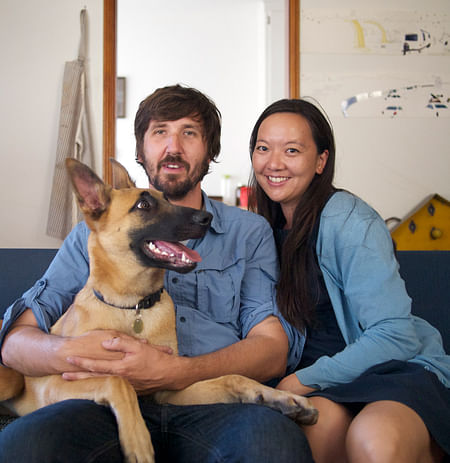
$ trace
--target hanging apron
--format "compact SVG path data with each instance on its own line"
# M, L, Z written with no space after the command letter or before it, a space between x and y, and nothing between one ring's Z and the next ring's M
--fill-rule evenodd
M86 48L86 9L82 9L80 16L81 34L78 57L76 61L65 62L58 137L54 174L47 225L47 234L63 240L78 221L82 218L77 206L65 165L65 158L74 158L83 162L93 168L94 160L88 112L88 105L86 91L86 74L85 70Z

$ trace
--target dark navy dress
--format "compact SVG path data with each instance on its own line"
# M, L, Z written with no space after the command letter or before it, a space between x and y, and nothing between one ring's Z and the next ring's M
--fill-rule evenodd
M430 433L441 448L450 456L450 390L441 383L435 374L426 370L421 366L411 362L392 360L374 366L370 368L352 382L312 392L306 396L322 396L345 406L355 415L368 403L383 400L390 400L402 403L410 407L421 417ZM314 287L318 289L317 301L315 313L316 319L314 325L308 328L304 350L297 370L311 365L321 356L332 356L345 348L346 344L340 331L318 262L317 258L312 264L314 271L309 273L315 277ZM279 250L287 234L285 230L276 230L275 236ZM318 228L317 224L312 244L314 251Z

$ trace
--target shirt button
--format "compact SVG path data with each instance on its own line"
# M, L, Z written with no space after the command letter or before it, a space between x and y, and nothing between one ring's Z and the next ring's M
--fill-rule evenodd
M183 316L181 316L180 319L180 321L184 323L186 320L187 319Z
M179 279L176 277L175 276L172 280L172 281L174 284L178 283Z

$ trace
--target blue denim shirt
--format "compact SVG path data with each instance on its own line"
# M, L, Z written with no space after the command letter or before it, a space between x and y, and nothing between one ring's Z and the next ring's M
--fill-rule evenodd
M298 364L305 340L279 314L275 300L275 286L278 276L278 262L271 228L263 218L255 214L211 200L203 194L206 210L214 215L210 229L202 239L190 240L187 245L198 252L202 259L195 270L184 275L171 271L166 271L165 286L175 303L178 342L180 355L194 356L212 352L232 344L246 337L251 329L270 315L279 317L289 339L288 373ZM87 249L89 230L84 222L76 226L66 239L42 278L7 309L0 337L0 349L5 334L11 325L26 308L31 308L42 330L49 332L50 328L70 306L75 296L84 285L89 274L89 259Z

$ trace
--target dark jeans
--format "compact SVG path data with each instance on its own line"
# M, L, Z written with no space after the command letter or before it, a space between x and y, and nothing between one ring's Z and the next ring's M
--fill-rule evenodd
M175 463L239 462L258 463L312 462L312 456L306 439L300 427L276 411L260 405L226 404L188 406L157 405L144 398L140 400L141 411L150 431L156 455L156 462ZM0 463L86 463L90 462L114 463L123 461L118 439L116 421L110 409L86 400L68 400L44 408L16 420L0 432Z

